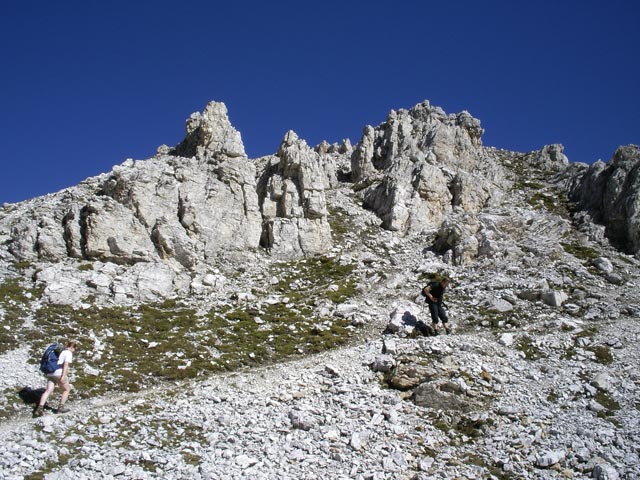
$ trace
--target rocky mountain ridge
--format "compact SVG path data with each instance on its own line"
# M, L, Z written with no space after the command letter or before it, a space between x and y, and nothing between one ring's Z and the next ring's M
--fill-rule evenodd
M289 131L275 155L249 160L223 105L215 102L188 120L186 139L174 148L162 146L152 159L127 162L70 189L14 205L5 205L0 215L3 334L0 338L5 420L0 436L10 448L1 463L8 479L36 473L51 478L316 478L635 478L638 474L638 434L637 318L639 313L636 213L638 146L620 147L609 164L570 164L558 144L525 154L482 146L480 122L465 112L451 116L425 101L411 109L394 111L378 127L365 127L360 143L311 147ZM74 413L32 421L15 395L16 388L40 383L32 358L52 331L80 337L84 352L78 356ZM454 279L448 301L455 335L416 337L415 321L427 319L416 295L424 281L445 274ZM66 435L62 451L46 447L59 431ZM270 367L259 366L294 355L304 358ZM211 376L222 367L236 373Z
M357 146L320 145L313 150L293 132L287 133L276 155L253 160L246 158L241 137L229 121L225 105L211 101L202 114L196 112L188 119L186 139L174 148L160 146L157 156L143 161L128 160L110 172L87 180L78 186L16 205L5 205L0 216L0 258L6 262L42 262L36 281L50 288L53 282L73 284L75 294L48 292L54 302L73 301L85 294L123 302L128 296L137 302L187 292L193 280L204 276L211 269L265 250L273 258L288 260L327 252L333 247L326 193L341 183L338 177L349 178L363 208L375 212L383 228L407 236L432 228L440 228L438 250L451 250L453 262L464 262L477 255L475 243L487 242L478 216L487 209L505 202L518 179L509 164L519 157L521 169L557 170L564 181L562 194L577 204L578 211L606 227L603 233L588 232L598 241L609 240L633 255L640 248L636 202L638 147L621 147L608 167L602 162L570 165L558 144L525 155L482 147L480 122L466 112L451 116L425 102L409 110L392 111L386 121L375 128L367 126ZM97 269L94 278L77 280L77 273L47 268L71 261L93 262ZM120 264L128 266L122 288L112 273ZM145 283L144 277L160 279L154 287Z

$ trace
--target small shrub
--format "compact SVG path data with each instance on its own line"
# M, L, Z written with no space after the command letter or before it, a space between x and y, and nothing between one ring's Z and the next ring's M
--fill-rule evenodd
M33 264L31 262L27 261L18 261L13 263L13 267L18 270L24 270L29 268L33 266Z
M467 417L465 417L456 423L455 428L457 432L470 438L475 439L481 436L485 427L493 424L493 421L491 419L483 420L484 419L473 420Z
M598 331L596 327L590 327L590 328L583 330L575 334L575 339L584 338L589 338L591 339L595 337Z
M538 360L546 357L546 354L533 342L531 338L527 337L521 337L517 345L518 350L524 353L526 360Z
M613 363L614 359L612 354L609 348L605 346L596 346L591 349L595 355L596 359L596 362L606 365Z
M616 411L620 410L620 404L607 393L599 390L595 396L595 400L607 410L600 411L598 414L599 417L606 417L613 416Z

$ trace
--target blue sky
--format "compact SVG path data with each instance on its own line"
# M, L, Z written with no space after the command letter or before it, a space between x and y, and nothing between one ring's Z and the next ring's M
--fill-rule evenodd
M640 142L640 27L640 3L634 0L442 1L325 0L321 2L269 1L96 1L4 0L0 17L0 137L1 145L0 202L15 202L61 189L106 171L128 158L143 159L152 156L160 144L174 145L184 138L184 124L191 112L201 111L211 99L226 103L232 124L241 132L247 153L251 158L275 152L287 129L294 130L311 145L349 138L355 145L365 125L383 123L390 109L409 108L426 99L450 113L466 110L483 122L485 145L527 152L551 143L562 143L570 161L608 160L619 145Z

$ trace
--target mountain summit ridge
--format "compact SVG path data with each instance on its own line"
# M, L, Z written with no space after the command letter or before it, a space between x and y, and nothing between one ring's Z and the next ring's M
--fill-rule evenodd
M443 226L451 215L477 216L481 211L504 202L513 186L521 180L511 165L518 163L521 169L566 173L564 183L573 189L561 194L573 200L589 215L606 225L603 207L615 193L616 220L606 226L604 234L633 254L640 248L637 208L624 206L637 196L638 185L634 178L638 161L637 146L622 147L606 170L607 180L592 180L606 171L602 161L591 166L570 164L559 145L550 145L530 154L502 151L481 145L482 125L466 111L451 115L425 101L408 110L392 110L385 121L376 127L365 126L362 138L353 148L322 145L311 148L292 131L286 134L276 154L251 160L246 156L240 133L230 124L225 104L211 101L201 113L195 112L186 122L186 138L175 147L160 146L155 156L143 161L128 160L104 174L87 179L78 186L18 204L5 205L0 214L0 259L6 262L42 262L46 265L62 261L95 262L128 266L142 275L163 278L154 291L141 291L134 283L124 297L161 298L186 289L192 280L228 258L239 261L262 252L283 260L329 252L333 245L326 195L333 188L350 185L364 208L372 211L380 218L382 227L406 236ZM86 294L104 295L103 290L84 289ZM58 300L74 298L64 293ZM113 299L123 299L122 295L111 294ZM47 285L46 274L39 279Z

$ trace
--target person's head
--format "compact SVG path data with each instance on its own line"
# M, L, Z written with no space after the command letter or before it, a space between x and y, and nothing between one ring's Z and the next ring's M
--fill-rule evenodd
M64 348L67 349L72 349L75 351L77 347L77 343L74 341L66 341L65 344Z
M440 282L443 287L447 287L450 283L450 279L447 277L443 277Z

